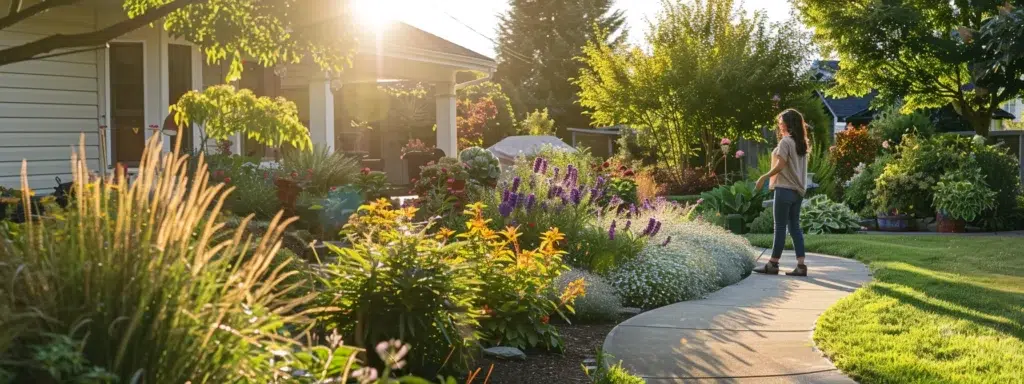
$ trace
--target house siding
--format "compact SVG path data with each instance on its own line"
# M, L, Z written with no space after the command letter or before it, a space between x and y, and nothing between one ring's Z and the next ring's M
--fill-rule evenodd
M70 180L70 157L73 146L77 149L81 135L85 134L86 153L92 167L98 167L99 142L97 130L100 116L99 55L103 50L70 54L49 58L0 66L0 186L19 187L22 160L28 160L29 186L46 194L55 183L54 177ZM87 6L58 8L0 31L0 48L19 45L57 33L81 33L96 29L95 11ZM0 0L0 9L7 9L10 0ZM23 6L28 6L36 2L28 0Z

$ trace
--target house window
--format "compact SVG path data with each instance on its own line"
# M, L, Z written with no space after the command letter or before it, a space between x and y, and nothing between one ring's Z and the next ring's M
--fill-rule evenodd
M186 93L192 89L192 47L187 45L173 44L168 44L168 63L169 99L172 104L177 103L180 98ZM184 127L178 127L177 134L181 136L181 147L185 152L194 147L193 129L189 126Z
M256 63L250 62L246 62L244 68L239 84L239 89L249 89L257 96L262 96L275 97L278 93L278 80L272 69L263 67ZM254 140L242 136L242 141L241 150L243 155L247 156L263 158L277 158L279 155L277 150L269 147Z
M131 167L139 165L145 144L145 107L144 66L144 47L142 43L111 43L109 50L109 69L111 122L110 124L113 161Z

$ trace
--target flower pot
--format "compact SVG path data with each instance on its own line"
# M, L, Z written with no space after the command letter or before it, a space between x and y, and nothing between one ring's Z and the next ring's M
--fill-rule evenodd
M743 216L739 214L731 214L726 217L726 226L732 233L741 235L745 233L745 221Z
M302 190L296 181L285 179L277 179L274 181L276 188L277 197L285 213L292 216L296 215L296 201Z
M954 219L939 211L936 215L937 232L946 233L962 233L966 232L966 222L961 219Z
M413 152L407 152L403 158L405 160L407 167L410 184L415 184L411 181L420 178L421 167L425 166L432 161L436 160L432 152L418 151Z
M891 232L904 232L912 230L912 217L908 215L893 215L895 216L878 215L877 220L878 224L878 228L880 231Z
M451 187L452 190L457 192L465 190L466 184L466 180L454 180L450 187Z

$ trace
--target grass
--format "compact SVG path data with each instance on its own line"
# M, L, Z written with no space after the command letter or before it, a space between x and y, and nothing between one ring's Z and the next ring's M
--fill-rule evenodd
M1024 237L907 236L861 235L821 235L806 237L807 251L853 258L868 264L874 273L874 281L838 302L819 318L814 336L815 341L844 373L863 383L1021 383L1024 378ZM751 243L760 246L771 246L769 235L751 235Z

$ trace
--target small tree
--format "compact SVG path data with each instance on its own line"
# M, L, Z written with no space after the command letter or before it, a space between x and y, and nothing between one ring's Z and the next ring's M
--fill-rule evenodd
M458 89L456 92L458 98L463 99L478 100L488 96L491 99L495 106L497 113L494 119L490 120L484 128L482 142L483 140L483 147L487 147L496 143L506 137L516 134L516 122L511 100L506 94L500 84L493 82L486 82Z
M296 104L283 98L256 97L249 89L236 90L232 85L219 85L210 87L203 92L191 91L182 96L176 104L170 107L177 126L184 127L194 123L200 127L200 139L201 147L205 152L209 138L219 141L225 140L238 133L267 146L276 147L287 143L301 150L308 150L312 146L308 129L300 122Z
M489 97L484 97L477 100L463 99L457 100L457 108L456 124L458 132L458 136L459 148L467 148L482 145L484 134L489 124L492 124L497 116L497 109L493 100Z
M526 116L526 118L520 122L519 134L524 135L555 135L555 121L549 117L548 109L544 108L543 110L535 110Z

